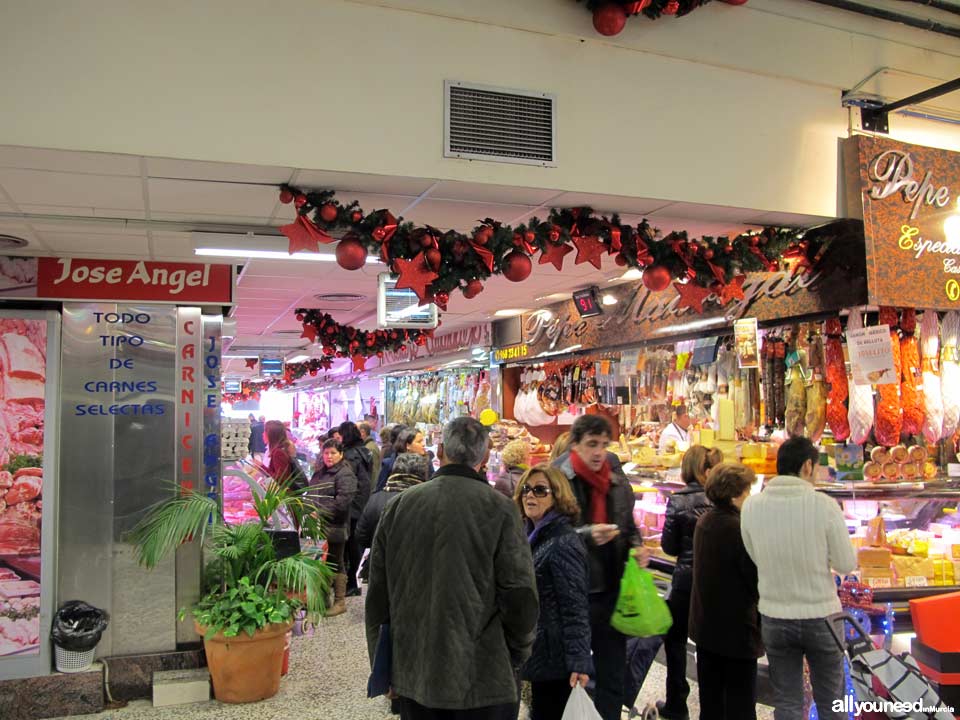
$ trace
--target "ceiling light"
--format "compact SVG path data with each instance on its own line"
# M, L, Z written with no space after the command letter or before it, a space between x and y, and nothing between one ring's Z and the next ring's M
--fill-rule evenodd
M617 304L618 301L616 297L609 293L602 295L602 304L605 306L611 306Z
M288 363L299 363L304 362L312 358L310 355L305 355L302 354L289 358L285 361Z
M625 280L638 280L642 279L643 271L638 268L631 268L625 272L620 277L620 279Z
M508 308L496 311L494 314L497 317L513 317L521 315L529 310L524 309Z
M291 254L283 251L250 250L234 248L217 248L201 247L195 249L195 255L200 256L223 257L249 259L294 260L298 260L318 262L335 262L337 257L333 254L319 253L307 253L299 252ZM369 255L367 259L371 262L381 262L378 256Z
M483 356L487 354L487 353L486 349L480 347L472 349L472 354L478 356Z
M562 300L570 298L570 293L554 293L536 297L534 300L537 302L547 300Z
M546 309L541 309L536 311L536 313L545 320L548 321L552 320L554 316L551 310Z

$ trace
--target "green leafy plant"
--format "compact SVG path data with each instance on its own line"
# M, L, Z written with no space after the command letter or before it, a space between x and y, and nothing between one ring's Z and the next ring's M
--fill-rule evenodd
M209 638L221 630L228 638L246 630L249 634L272 623L289 621L300 608L305 607L310 617L315 618L326 610L326 599L333 573L325 563L313 554L305 552L282 558L278 556L269 532L280 514L287 516L300 531L302 537L317 543L323 539L323 525L318 508L309 501L306 489L296 491L286 482L272 483L264 490L249 478L257 521L234 525L226 525L216 500L198 492L177 490L175 495L153 507L129 535L141 565L152 569L183 543L198 537L211 559L204 572L205 594L191 611Z
M16 473L20 469L31 467L42 467L43 462L41 456L22 454L13 454L4 468L12 474Z

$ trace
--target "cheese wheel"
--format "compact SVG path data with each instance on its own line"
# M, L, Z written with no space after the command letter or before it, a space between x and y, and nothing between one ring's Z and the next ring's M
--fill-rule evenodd
M882 470L884 479L889 480L898 480L900 476L900 467L897 463L889 462L884 464Z
M926 461L928 456L927 449L922 446L914 446L909 448L909 455L910 461L917 463L921 465Z
M889 460L889 449L882 446L877 446L872 449L870 456L872 461L881 465L887 463Z
M909 453L906 447L902 445L897 445L890 449L890 460L899 464L906 462L909 457Z
M864 476L867 480L874 481L881 479L882 473L882 464L875 462L869 461L864 464L863 471Z

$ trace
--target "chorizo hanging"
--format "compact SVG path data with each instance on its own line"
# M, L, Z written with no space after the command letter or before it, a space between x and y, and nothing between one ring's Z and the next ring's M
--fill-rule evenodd
M856 444L862 444L866 442L874 423L874 404L872 386L852 384L849 387L849 399L848 420L851 441ZM847 328L848 332L863 329L862 315L859 310L853 308L850 312Z
M923 424L923 433L928 442L935 443L940 439L943 428L944 411L939 370L939 321L936 311L926 311L923 315L921 323L922 353L922 374L923 380L925 416Z
M879 323L890 327L891 348L893 357L893 377L896 382L877 384L877 404L874 434L878 444L888 447L893 447L899 443L903 422L900 393L901 362L900 357L900 344L897 329L898 320L896 308L882 307L879 310Z
M915 334L916 326L916 310L903 308L900 325L901 330L900 349L902 370L901 383L901 403L903 414L902 433L909 435L919 435L922 430L924 415L924 405L919 344Z
M842 332L842 326L839 318L833 318L825 322L825 332L827 336L825 347L825 373L826 381L829 387L829 393L827 398L826 419L834 438L839 441L845 441L850 435L850 427L848 419L848 411L845 403L848 397L848 384L841 338Z

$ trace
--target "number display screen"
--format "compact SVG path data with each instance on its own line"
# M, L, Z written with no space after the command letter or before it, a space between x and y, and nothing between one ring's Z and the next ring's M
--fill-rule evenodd
M574 293L573 298L574 303L578 312L581 317L590 317L600 315L603 311L597 299L596 291L592 288L578 291Z

